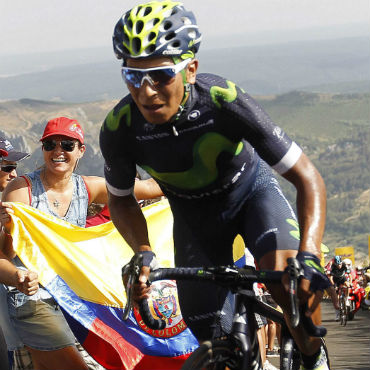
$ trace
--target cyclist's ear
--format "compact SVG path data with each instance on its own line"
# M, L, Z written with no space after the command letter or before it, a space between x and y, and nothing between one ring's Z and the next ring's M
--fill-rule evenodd
M196 77L196 73L198 68L198 61L197 59L193 59L188 65L186 69L186 76L187 82L191 84L195 84Z

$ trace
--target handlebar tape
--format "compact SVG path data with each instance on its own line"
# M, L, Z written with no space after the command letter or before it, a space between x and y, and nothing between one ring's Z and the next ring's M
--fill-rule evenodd
M142 318L145 324L150 328L154 330L161 330L165 328L166 327L166 323L164 320L158 319L153 318L149 308L148 301L146 300L142 300L139 304L139 311Z

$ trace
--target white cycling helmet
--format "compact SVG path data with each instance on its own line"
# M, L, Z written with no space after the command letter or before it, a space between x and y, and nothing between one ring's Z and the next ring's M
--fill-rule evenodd
M343 261L343 262L348 268L352 268L352 262L349 258L345 258Z

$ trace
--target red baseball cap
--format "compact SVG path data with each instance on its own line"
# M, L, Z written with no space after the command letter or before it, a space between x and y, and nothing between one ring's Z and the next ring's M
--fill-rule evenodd
M43 137L39 140L42 141L51 136L58 135L62 135L68 137L74 138L80 141L82 145L84 142L84 133L81 126L77 120L73 120L65 117L59 117L54 119L49 120L44 130Z

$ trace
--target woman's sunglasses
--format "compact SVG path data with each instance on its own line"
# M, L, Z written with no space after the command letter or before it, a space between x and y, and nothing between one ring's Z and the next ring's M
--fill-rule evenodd
M2 169L0 170L7 173L11 173L14 169L15 171L17 167L17 165L3 165L0 168Z
M63 140L59 142L62 149L67 152L71 152L73 151L75 147L76 141L70 140ZM46 151L51 151L55 149L57 144L57 141L53 140L44 140L42 143L43 149Z
M146 81L151 85L156 88L170 83L175 76L188 65L192 58L188 58L178 64L167 66L144 69L126 67L122 67L122 76L126 82L132 85L136 88L140 88L144 83Z

